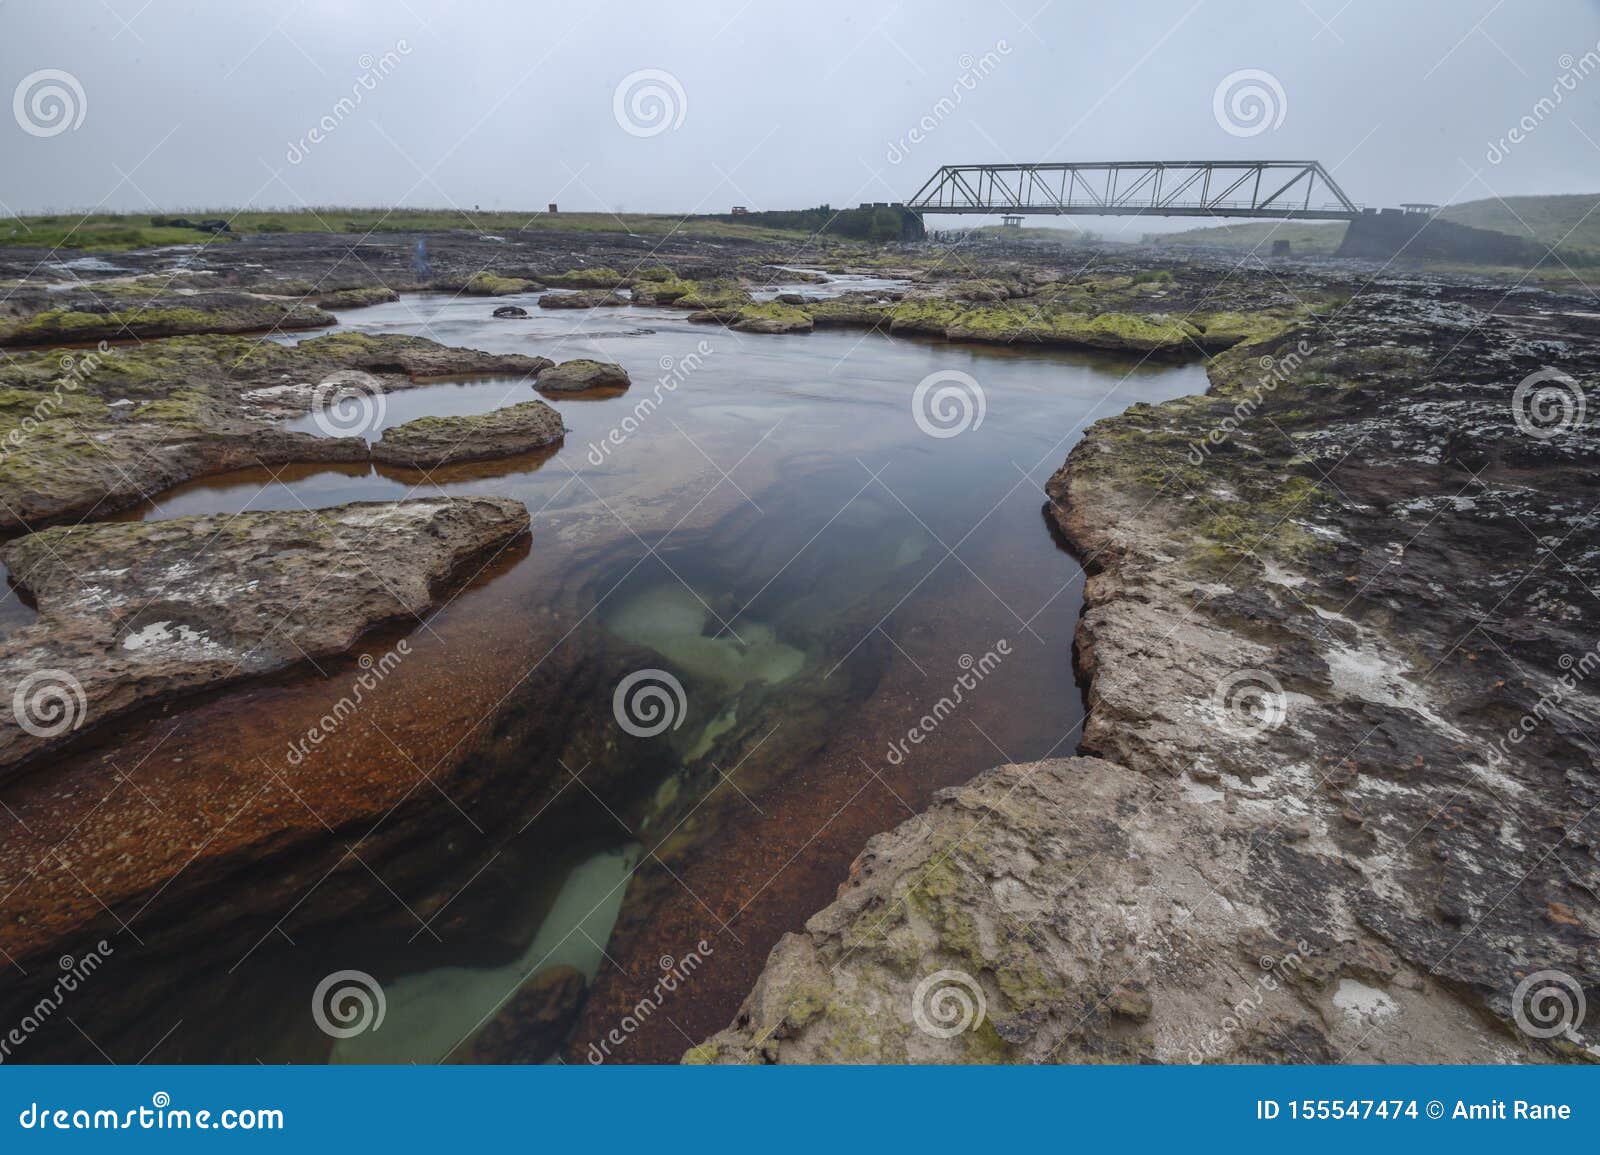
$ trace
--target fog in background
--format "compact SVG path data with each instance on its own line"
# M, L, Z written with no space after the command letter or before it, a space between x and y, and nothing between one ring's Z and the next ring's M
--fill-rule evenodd
M686 213L908 199L940 163L1127 159L1320 158L1355 201L1370 205L1471 200L1498 195L1600 191L1600 71L1580 76L1586 53L1600 53L1600 5L1593 0L1407 3L1390 0L1090 4L1005 0L976 3L706 3L230 0L226 5L170 0L0 0L0 94L12 104L0 119L0 213L351 205L587 210ZM1212 106L1219 81L1240 69L1265 70L1282 86L1281 123L1250 136L1226 132ZM81 123L48 136L23 131L16 87L43 69L68 72L82 89ZM644 69L669 75L646 80L666 96L666 121L642 122L614 100L623 79ZM1494 164L1485 155L1527 116L1537 123ZM1156 222L1124 219L1095 226L1138 233ZM1536 111L1559 88L1560 105Z

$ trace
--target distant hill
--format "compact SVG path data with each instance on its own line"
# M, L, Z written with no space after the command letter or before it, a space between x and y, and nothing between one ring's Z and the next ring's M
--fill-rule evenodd
M1554 247L1573 264L1600 264L1600 194L1513 197L1466 202L1441 209L1439 216L1454 223L1527 237ZM1280 221L1243 223L1146 236L1146 242L1160 245L1187 244L1270 251L1272 239L1289 239L1296 254L1330 253L1337 249L1346 228L1345 224Z
M1144 239L1148 243L1160 245L1205 245L1258 251L1263 255L1269 254L1273 240L1289 240L1295 255L1330 254L1336 250L1342 240L1346 227L1343 222L1313 223L1294 221L1255 221L1241 224L1200 228L1171 233L1147 234Z
M1600 259L1600 193L1553 196L1525 196L1467 202L1441 209L1441 217L1461 224L1533 238L1562 252L1588 253L1591 261Z

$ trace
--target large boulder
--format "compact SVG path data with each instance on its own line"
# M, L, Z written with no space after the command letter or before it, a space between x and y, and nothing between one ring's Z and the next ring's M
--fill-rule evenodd
M550 406L536 399L478 415L425 417L385 430L381 439L371 447L374 461L420 468L510 456L531 451L561 441L565 430L560 416Z
M631 379L620 365L587 359L573 359L543 370L536 379L537 388L549 392L581 392L598 389L625 389L631 385Z

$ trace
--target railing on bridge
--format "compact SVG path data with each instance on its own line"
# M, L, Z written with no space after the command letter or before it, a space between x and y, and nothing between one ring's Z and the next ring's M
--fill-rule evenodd
M1040 164L952 165L942 166L905 206L918 213L988 213L1068 215L1146 215L1346 220L1359 216L1360 208L1348 198L1318 161L1234 161L1138 162L1120 161Z

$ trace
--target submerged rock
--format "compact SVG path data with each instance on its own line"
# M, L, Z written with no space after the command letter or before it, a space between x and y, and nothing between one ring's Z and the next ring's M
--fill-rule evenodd
M558 965L542 971L524 985L479 1032L468 1045L463 1061L484 1064L527 1064L544 1062L560 1046L576 1019L587 985L582 974L572 966Z
M528 531L529 515L522 502L482 497L357 503L320 511L293 510L75 526L41 531L0 546L0 559L37 602L38 620L9 634L0 657L0 685L15 687L14 712L0 729L0 773L139 706L344 651L373 625L396 619L416 619L434 604L469 560Z
M565 431L560 416L548 404L535 399L479 415L425 417L385 430L381 439L370 447L373 460L411 467L431 468L439 465L511 456L531 451L561 441Z
M631 385L631 379L621 365L586 359L574 359L559 364L540 372L535 383L540 390L555 392L579 392L595 389L625 389Z
M512 306L508 305L498 307L493 310L492 317L505 319L514 318L526 318L530 315L526 309L520 306Z

